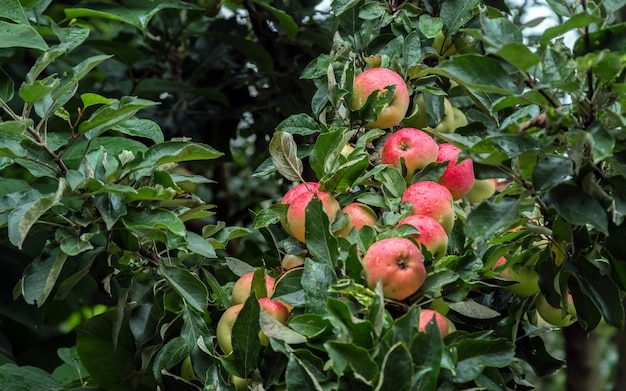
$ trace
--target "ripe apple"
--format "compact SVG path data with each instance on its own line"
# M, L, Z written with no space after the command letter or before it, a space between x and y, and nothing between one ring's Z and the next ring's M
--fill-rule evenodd
M518 283L506 286L506 288L509 292L523 296L531 296L539 293L540 289L538 284L539 276L537 272L533 269L532 265L524 265L517 264L504 267L498 274L499 277L509 281L514 281ZM507 261L505 257L501 257L493 266L493 271L502 267Z
M389 164L395 167L399 165L400 159L404 158L405 165L407 170L406 178L411 179L417 170L421 170L428 164L436 161L438 154L438 146L436 142L430 135L423 131L418 129L406 127L394 132L384 143L381 153L381 162L384 164Z
M535 302L537 311L541 318L551 325L559 327L566 327L576 322L577 318L576 308L575 308L571 294L568 295L568 306L566 309L556 308L550 305L543 294L539 294Z
M369 96L376 91L383 92L388 86L395 85L394 95L391 103L382 109L378 117L375 121L365 124L365 128L390 128L399 124L405 116L408 109L410 99L407 86L401 75L387 68L372 68L363 72L355 77L353 85L352 100L352 110L358 110L364 106Z
M495 194L497 181L495 178L489 178L487 179L475 179L474 183L467 195L469 202L473 204L477 204L490 197Z
M220 318L216 327L217 342L224 354L229 354L233 351L232 342L232 330L236 320L244 305L244 303L233 305L227 309ZM278 300L272 300L268 298L262 298L258 300L260 308L281 323L286 324L290 310L284 303ZM261 330L258 335L261 345L266 346L269 344L269 339Z
M428 309L422 309L420 312L418 331L426 333L426 325L434 319L439 329L440 333L442 337L446 337L449 332L449 324L447 318L438 312Z
M299 195L308 192L312 192L318 190L320 186L320 184L316 182L303 182L305 183L300 183L289 189L283 196L281 203L288 205ZM291 235L286 216L280 220L281 224L287 233Z
M419 181L409 186L404 193L401 200L413 204L413 214L430 216L439 222L446 232L450 233L454 225L455 214L452 195L448 189L439 183L431 181Z
M364 226L375 226L379 218L370 206L357 202L353 202L342 208L342 211L348 215L349 219L347 224L334 234L337 236L346 237L354 227L358 231Z
M446 169L438 181L449 190L452 195L454 200L458 200L467 194L473 186L475 178L474 176L473 163L470 159L465 159L461 162L457 164L457 160L461 149L450 143L441 143L439 147L437 162L449 162Z
M403 300L417 291L422 285L426 277L426 271L424 265L424 257L417 246L410 239L393 237L379 240L373 243L367 250L362 260L366 283L370 289L375 289L378 281L382 281L383 294L385 298L396 300Z
M281 267L285 270L287 270L304 265L305 259L306 258L302 255L291 254L287 253L283 257L281 261Z
M422 215L411 215L401 220L398 224L398 226L405 224L411 225L418 229L420 233L413 236L418 244L430 252L434 260L438 260L446 254L448 243L448 236L444 229L439 222L430 216Z
M315 195L316 195L322 203L323 208L331 223L334 219L337 213L341 208L338 202L331 194L320 191L316 191L312 192L305 192L295 197L289 205L287 213L287 224L292 236L302 242L305 242L305 214L306 208Z
M252 283L254 272L249 272L240 277L235 283L232 289L232 295L231 300L232 304L237 304L244 303L250 295L252 287ZM265 277L267 296L270 297L273 293L275 281L272 277L266 274Z

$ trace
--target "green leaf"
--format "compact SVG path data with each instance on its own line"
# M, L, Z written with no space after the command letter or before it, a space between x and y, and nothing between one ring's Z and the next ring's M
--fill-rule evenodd
M4 0L3 3L2 8L0 8L0 17L8 19L20 24L29 24L29 21L19 0Z
M307 114L302 113L289 116L289 117L284 120L276 127L276 131L283 131L288 133L300 135L305 136L315 134L320 132L321 128L320 124Z
M58 229L55 233L55 239L60 245L60 249L69 256L75 256L83 252L93 249L93 245L89 241L90 234L82 235L78 232L75 232L65 227Z
M330 266L334 265L339 255L337 240L330 231L330 225L328 217L316 193L308 204L305 211L305 239L309 252L317 262L324 263Z
M25 132L27 128L31 127L34 123L32 119L26 117L26 119L6 121L0 123L0 132L9 132L19 134L21 134Z
M14 83L12 79L6 74L4 70L0 69L0 101L9 102L13 98L14 92Z
M249 373L257 367L257 361L261 351L261 347L259 339L259 332L261 331L259 318L260 308L256 295L251 294L245 302L234 323L231 336L233 348L234 364L239 373L242 377L247 377Z
M185 341L191 353L198 346L198 342L201 338L212 353L215 351L214 347L210 338L204 338L212 335L206 321L203 316L204 313L199 313L188 306L184 306L182 313L183 323L180 333L181 336Z
M288 389L297 390L307 390L322 391L326 389L321 386L327 376L322 372L321 361L318 357L312 355L311 351L306 349L299 349L289 353L289 359L286 371L286 384ZM319 360L321 365L315 365Z
M341 128L333 131L322 133L317 137L315 144L311 152L309 160L311 167L318 178L321 178L333 171L335 162L339 156L342 148L346 145L350 137L350 133L346 132Z
M30 304L36 304L39 308L43 305L53 289L67 259L68 255L64 253L57 247L55 247L43 252L41 256L26 267L21 280L22 286L22 294L26 302Z
M352 370L356 378L368 385L372 385L372 381L378 372L378 366L372 359L368 350L350 343L335 341L329 341L324 343L324 347L329 356L330 361L332 364L332 369L338 377L345 376L348 366Z
M179 141L169 141L154 145L147 150L143 158L139 157L132 162L128 164L127 169L136 170L152 168L153 169L157 166L169 163L175 163L187 161L216 159L224 154L209 146L204 144Z
M509 341L504 339L486 340L474 339L466 338L450 346L456 349L457 353L456 375L454 377L454 381L461 383L468 382L478 377L485 367L490 367L503 368L512 363L515 358L515 346Z
M539 42L541 46L546 46L552 39L564 34L571 30L578 29L596 23L600 24L603 23L603 19L588 12L583 12L572 16L563 22L549 28L544 31ZM582 53L578 53L575 55L579 55Z
M124 97L120 100L112 103L98 109L86 120L80 123L78 129L79 133L84 134L88 140L92 139L119 124L133 117L139 110L157 105L159 103L134 97Z
M505 228L513 224L519 220L519 201L514 198L510 198L506 197L497 202L490 200L485 200L469 213L466 219L464 227L464 231L467 236L477 241L482 240L487 240L500 230Z
M317 314L303 313L305 314L298 315L289 320L289 326L298 333L309 338L314 338L324 334L330 327L330 322L321 315Z
M60 202L63 197L68 182L63 178L59 179L57 192L43 196L37 200L19 205L10 213L8 223L9 223L8 230L9 239L11 243L21 249L24 241L27 235L30 230L48 210Z
M486 306L469 299L461 301L448 303L449 307L456 312L460 314L469 318L480 319L493 319L502 315L500 313Z
M332 268L327 264L311 261L308 257L305 261L304 270L301 281L305 296L306 311L312 313L323 314L327 312L326 305L326 300L329 294L328 290L332 284L336 282L336 276Z
M307 338L295 331L279 322L277 319L264 311L260 311L260 325L263 332L267 337L273 338L281 341L287 344L302 344L307 342Z
M538 161L533 171L532 178L533 184L537 190L543 191L548 190L562 183L574 174L574 169L573 162L569 159L565 157L555 156L549 156Z
M288 205L284 204L273 204L268 207L262 210L254 216L253 229L258 229L266 227L272 224L278 223L281 219L286 216Z
M371 322L359 318L352 313L347 303L339 299L330 296L327 300L327 308L328 314L327 318L332 324L336 334L342 340L354 343L355 345L363 347L367 349L373 348L375 344L373 337L374 326Z
M293 18L284 11L276 8L272 6L268 3L263 1L253 1L258 5L259 5L267 10L279 21L280 25L284 28L287 35L290 39L294 39L298 31L298 25L294 22Z
M186 235L187 241L187 249L191 252L202 256L206 258L216 258L217 256L215 250L209 241L208 241L200 235L190 231L187 231Z
M130 24L143 31L146 29L150 21L155 14L164 9L197 10L202 9L193 4L174 0L157 0L153 1L147 0L137 0L132 2L127 6L118 4L98 3L87 3L89 8L73 7L68 7L64 9L65 14L68 19L75 18L103 18Z
M427 14L422 14L419 18L419 30L428 38L434 38L442 29L444 24L442 19L437 17L433 17Z
M359 0L333 0L330 5L333 13L335 17L338 17L355 6L359 3Z
M48 46L44 40L30 24L17 24L1 20L0 21L0 48L21 47L42 50L47 50Z
M504 68L498 60L483 55L473 54L454 55L449 59L440 63L437 67L429 69L429 73L445 76L453 79L461 85L483 92L507 95L519 93L519 87L515 84L515 80Z
M446 36L450 36L454 34L463 26L468 23L473 16L473 11L471 10L481 2L478 0L446 0L441 6L440 16L444 23L444 33Z
M297 146L291 134L283 131L278 131L274 133L269 145L269 151L274 165L280 174L284 176L287 179L293 181L302 181L301 175L303 171L303 166L302 162L297 155Z
M494 53L522 71L526 71L540 63L540 59L538 55L530 50L524 43L518 42L514 42L503 45Z
M142 376L141 372L132 371L131 368L137 368L138 363L135 362L135 347L132 335L128 326L127 319L122 319L118 336L114 341L112 330L116 330L117 315L116 311L109 311L91 318L80 325L76 329L76 347L82 363L99 386L109 391L127 391L131 389L131 382L140 382L147 387L155 388L156 384L150 372Z
M156 356L152 367L153 375L157 380L161 381L161 370L168 370L183 360L191 352L184 338L177 336L170 340L161 348Z
M566 221L572 224L583 226L590 224L604 234L608 234L608 220L607 213L599 201L587 194L577 187L569 184L561 184L551 190L546 200L547 204L555 208L563 218Z
M411 389L412 371L412 358L405 344L398 342L389 349L386 353L383 360L378 383L374 391L388 391L407 390Z
M0 367L0 384L4 390L19 391L31 391L35 390L42 391L58 391L66 389L59 383L47 372L40 368L32 366L18 366L12 363L6 363Z
M290 270L289 273L285 273L276 283L272 297L272 299L277 299L293 306L302 306L305 302L305 296L301 280L303 272L302 268Z
M158 269L159 275L165 278L168 283L186 303L200 313L204 313L208 306L208 292L206 287L202 282L197 275L193 274L187 269L179 267L172 267L161 264Z
M143 210L131 210L124 218L124 225L130 229L153 229L158 230L165 229L181 237L185 237L187 231L184 224L174 212L164 209L147 209Z

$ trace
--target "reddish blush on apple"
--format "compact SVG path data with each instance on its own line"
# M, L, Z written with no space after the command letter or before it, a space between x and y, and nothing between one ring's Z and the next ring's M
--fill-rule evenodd
M448 321L445 316L433 310L427 309L422 309L420 312L418 331L426 333L426 327L428 323L434 320L439 330L442 337L446 337L449 333L449 326Z
M336 236L345 237L351 232L352 228L359 230L364 226L368 226L372 227L376 225L378 217L370 206L357 202L353 202L342 208L342 211L349 216L348 223L335 233Z
M394 300L402 300L417 292L424 282L426 277L426 272L424 264L424 257L417 246L410 239L394 237L383 239L373 243L366 251L362 261L366 283L370 289L375 289L379 280L382 282L383 297Z
M331 223L335 218L337 213L341 208L338 202L331 194L320 191L315 191L313 192L305 192L296 196L289 205L287 213L287 225L292 236L302 242L305 242L305 225L306 209L313 197L317 195L318 199L322 202L323 208Z
M353 83L352 100L352 110L358 110L364 106L369 96L376 91L380 94L390 86L395 86L394 96L390 104L383 108L375 121L364 124L366 128L390 128L399 124L405 116L409 105L410 99L408 89L404 80L401 75L387 68L372 68L363 72L356 76Z
M389 164L397 168L402 157L407 171L406 176L407 181L410 181L416 171L423 169L428 164L436 161L438 154L438 146L435 140L427 133L418 129L408 127L400 129L392 134L384 143L381 153L381 162L384 164Z
M284 195L281 201L282 204L288 205L298 196L304 193L313 192L319 189L320 184L316 182L303 182L305 183L300 183L289 189ZM291 235L286 216L285 216L279 221L287 233Z
M439 149L437 162L449 162L446 169L438 182L447 188L452 195L454 200L459 200L469 192L473 185L475 180L473 166L473 162L469 159L465 159L457 164L458 159L461 149L450 143L439 144Z
M454 225L456 214L454 210L453 199L452 195L448 189L439 183L431 181L419 181L409 186L404 193L401 200L408 202L413 205L413 215L425 215L433 218L439 222L444 229L446 233L450 233Z
M438 260L446 254L448 245L448 236L444 229L439 222L430 216L422 215L411 215L401 220L398 224L398 226L405 224L407 224L417 228L420 233L413 235L414 238L419 245L424 247L432 256L433 260Z
M254 275L254 272L250 272L243 275L237 280L233 286L232 290L231 299L232 304L237 304L244 303L250 295L252 287L252 283ZM272 277L266 274L265 277L267 297L271 297L273 293L275 281Z

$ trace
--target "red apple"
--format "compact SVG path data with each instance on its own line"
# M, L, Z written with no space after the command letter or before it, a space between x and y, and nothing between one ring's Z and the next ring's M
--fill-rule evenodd
M386 238L373 243L367 250L362 260L366 283L370 289L375 289L378 281L382 281L383 294L385 298L396 300L403 300L417 291L425 281L426 275L424 264L424 257L417 246L410 240L406 238Z
M454 225L455 214L452 195L448 189L439 183L431 181L419 181L409 186L406 190L402 197L402 201L410 202L413 206L413 214L430 216L439 222L447 233L450 233Z
M501 257L493 266L493 270L497 272L499 277L509 281L515 281L516 283L505 287L509 292L523 296L531 296L539 293L540 289L538 284L539 276L537 272L533 269L532 265L523 265L517 264L506 266L502 269L501 265L505 265L507 261L505 257Z
M411 225L418 229L420 233L413 236L415 237L416 242L430 252L434 260L438 260L446 254L448 243L448 236L444 229L439 222L430 216L422 215L411 215L401 220L398 224L398 226L405 224Z
M446 337L449 332L449 326L448 321L445 316L433 310L427 309L422 309L420 312L418 331L426 333L426 325L430 322L434 320L439 328L440 333L442 337Z
M398 167L401 158L403 157L407 171L406 179L410 180L417 170L421 170L428 164L436 161L438 154L438 146L434 139L427 133L417 129L406 127L395 132L386 140L381 152L381 163L388 164Z
M342 208L342 211L348 215L349 219L347 224L334 234L343 237L348 236L353 227L354 229L359 230L364 226L375 226L378 220L378 216L376 214L369 206L358 202L354 202Z
M339 204L331 194L320 191L315 191L313 192L305 192L295 197L289 205L287 216L287 224L292 236L302 242L305 242L305 214L306 208L315 195L316 195L322 203L324 211L325 211L331 223L334 219L337 213L341 208Z
M363 72L355 77L353 85L352 98L352 109L357 110L364 106L369 96L376 91L382 92L389 86L395 85L395 89L393 98L390 104L383 108L376 120L365 125L368 128L390 128L399 124L405 116L408 109L410 99L407 86L401 75L387 68L372 68Z
M457 159L461 150L453 144L447 143L439 144L439 149L437 162L442 162L449 161L448 165L438 182L447 188L452 195L454 200L458 200L467 194L473 186L475 178L474 176L473 163L470 159L465 159L461 162L457 164Z
M298 195L308 192L313 192L319 189L320 184L316 182L303 182L305 183L300 183L289 189L284 195L281 201L282 205L283 204L289 205ZM291 235L286 216L281 219L281 224L287 233Z
M474 183L467 195L469 202L473 204L477 204L490 197L495 194L496 190L497 180L494 178L487 179L475 179Z
M564 309L552 307L547 301L544 295L540 293L535 302L537 311L541 318L551 325L559 327L566 327L576 322L577 318L577 314L571 294L568 295L568 306Z
M237 304L244 303L250 295L251 291L252 283L254 272L249 272L240 277L235 283L232 290L232 295L231 300L232 304ZM266 283L267 296L270 297L273 293L275 280L269 275L265 275Z
M235 304L227 309L220 318L216 327L217 342L224 354L229 354L233 351L232 342L232 330L236 320L244 305L245 304ZM278 300L272 300L268 298L262 298L258 300L261 310L267 313L281 323L286 325L290 310L285 304ZM263 346L267 346L269 342L269 338L261 330L259 333L259 341Z

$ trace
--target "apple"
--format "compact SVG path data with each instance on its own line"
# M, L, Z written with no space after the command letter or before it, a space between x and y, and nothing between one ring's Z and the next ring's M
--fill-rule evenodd
M438 221L447 233L450 233L454 225L455 214L452 195L448 189L439 183L431 181L419 181L409 186L405 191L401 200L408 202L413 205L413 210L412 214L429 216Z
M224 354L229 354L233 351L232 342L232 330L236 320L244 305L243 303L230 306L221 316L216 327L217 342ZM281 323L286 324L290 311L286 304L278 300L272 300L268 298L262 298L258 300L260 308ZM258 335L261 345L266 346L269 344L269 339L261 330Z
M457 48L456 50L455 43L451 37L445 37L441 29L434 38L433 44L432 46L437 52L440 56L445 58L457 53Z
M444 297L439 296L435 298L434 298L429 307L430 310L433 310L443 315L444 316L446 316L450 310L450 307L443 298Z
M467 194L473 186L475 178L474 176L473 163L470 159L465 159L461 162L457 164L458 155L462 150L450 143L441 143L439 147L437 162L442 162L449 161L446 169L437 182L448 189L452 195L454 200L458 200Z
M250 272L241 276L235 283L232 289L232 296L231 298L232 304L240 304L245 302L250 295L252 287L252 283L254 272ZM271 298L274 288L275 280L270 276L266 274L265 276L267 296Z
M371 289L375 289L379 280L382 280L383 297L394 300L403 300L417 291L425 281L426 273L424 262L424 257L417 246L410 240L406 238L391 237L374 242L367 250L362 258L362 262L367 286Z
M493 270L497 272L499 277L509 281L514 281L518 283L506 286L506 288L509 292L523 296L531 296L539 293L540 289L538 284L539 276L537 272L533 269L532 265L522 265L518 264L501 267L506 264L507 261L505 257L500 257L493 267ZM499 272L495 269L501 269Z
M411 215L401 220L398 224L398 226L405 224L411 225L418 229L420 233L413 236L417 243L422 246L431 253L433 260L438 260L446 254L448 245L448 235L440 223L432 217L424 215Z
M287 213L287 223L291 235L303 243L305 240L305 214L306 208L315 195L316 195L322 203L323 208L331 223L334 219L337 213L341 208L336 199L329 193L318 191L313 191L309 192L305 192L296 196L289 205Z
M477 204L490 197L495 194L496 190L497 180L494 178L490 178L486 179L475 179L474 183L467 195L469 202L473 204Z
M191 358L188 354L183 360L181 364L180 373L181 378L188 381L195 380L196 378L192 364Z
M353 84L352 99L352 110L358 110L364 106L369 96L376 91L382 92L389 86L395 85L395 89L393 98L389 105L383 108L375 121L365 124L365 128L390 128L399 124L404 118L408 109L410 99L407 86L401 75L389 69L379 67L366 70L355 77Z
M364 226L375 226L379 218L370 206L357 202L353 202L342 208L342 211L348 215L349 219L347 224L335 233L336 236L345 237L349 234L353 227L358 231Z
M420 129L424 129L428 127L427 119L427 115L423 93L418 93L414 98L411 112L407 116L403 121L403 124L408 127L412 127Z
M426 332L426 326L430 321L435 321L439 329L440 333L442 337L446 337L449 332L449 324L447 318L439 312L429 309L422 309L420 312L418 328L419 332Z
M423 131L415 128L406 127L394 132L385 142L381 151L381 162L384 164L389 164L397 168L403 157L407 171L406 178L411 179L417 170L421 170L428 164L436 161L438 154L438 146L436 142L430 135Z
M281 261L281 267L285 270L287 270L304 265L305 259L306 258L302 255L291 254L287 253L283 257Z
M248 379L233 375L231 375L230 378L231 383L235 386L236 391L244 391L248 390L248 386L250 382L249 379Z
M283 196L281 203L288 205L299 195L308 192L312 192L318 190L320 186L320 184L316 182L303 182L305 183L300 183L289 189ZM279 221L287 233L291 235L286 216L285 216Z
M566 309L556 308L550 305L543 294L539 294L535 302L537 311L540 317L548 323L554 326L561 327L566 327L576 322L577 318L576 308L575 308L571 294L568 295L568 300L567 302L568 306Z
M440 123L436 125L437 126L433 129L437 132L442 133L453 133L457 128L456 124L456 120L454 108L451 103L448 99L444 97L444 111L442 119Z

